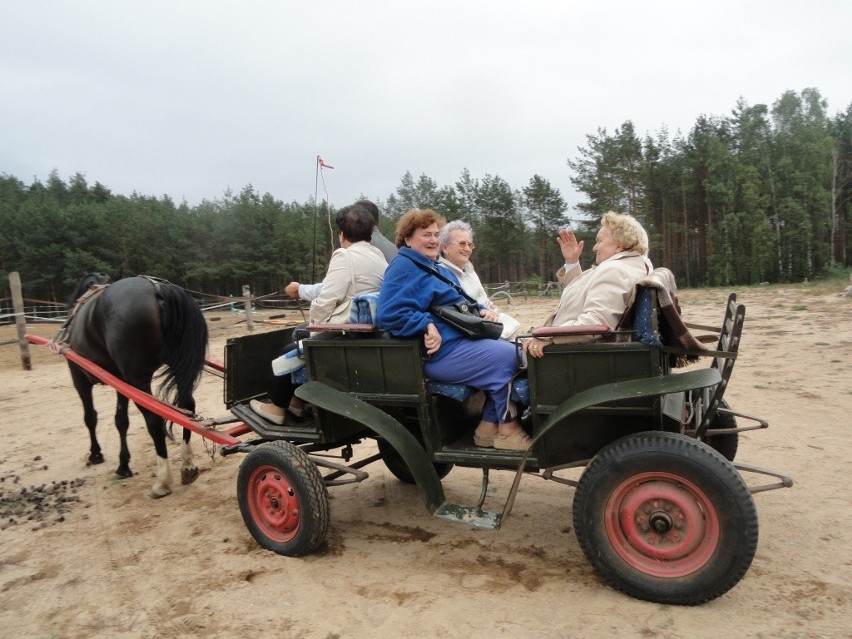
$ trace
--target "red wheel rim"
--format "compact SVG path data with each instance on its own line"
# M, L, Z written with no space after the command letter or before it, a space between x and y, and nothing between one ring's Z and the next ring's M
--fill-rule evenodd
M720 526L716 509L706 494L693 483L675 474L660 472L649 472L634 476L620 484L612 493L606 505L605 518L606 533L615 550L626 563L646 574L658 577L676 578L692 574L706 564L717 549L720 539Z
M246 498L252 519L267 537L276 542L287 542L293 539L298 530L301 517L301 506L296 489L285 474L272 466L261 466L253 471L249 479Z

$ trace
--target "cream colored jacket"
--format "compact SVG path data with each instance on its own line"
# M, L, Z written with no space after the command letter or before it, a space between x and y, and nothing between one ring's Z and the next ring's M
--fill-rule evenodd
M365 240L353 244L348 248L339 248L332 254L327 273L323 281L320 293L311 303L309 318L311 323L346 322L348 318L348 303L353 296L378 293L382 283L387 263L381 251Z
M557 277L564 287L556 313L547 320L545 326L573 326L603 324L614 330L634 295L636 282L646 275L649 269L642 255L633 251L624 251L614 255L600 264L584 272L579 265L566 272L564 266L557 271Z
M439 257L439 262L448 268L456 275L463 290L481 305L487 308L495 308L483 286L480 279L476 273L472 264L468 261L464 268L460 268L448 260L443 257Z

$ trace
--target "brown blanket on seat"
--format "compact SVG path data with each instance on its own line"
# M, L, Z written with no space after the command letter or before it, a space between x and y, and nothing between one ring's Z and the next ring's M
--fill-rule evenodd
M702 351L706 348L695 338L684 324L681 315L681 309L678 302L676 285L673 273L668 268L656 268L637 283L637 287L652 288L657 291L657 299L661 312L659 320L659 329L661 340L664 346L692 351ZM679 368L699 360L700 354L683 354L671 353L669 361L671 366Z

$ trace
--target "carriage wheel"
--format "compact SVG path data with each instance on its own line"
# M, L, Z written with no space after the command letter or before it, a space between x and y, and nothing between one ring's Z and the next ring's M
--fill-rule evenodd
M300 556L311 552L325 541L329 519L329 502L327 490L317 467L302 450L285 441L275 441L262 444L251 451L243 461L238 472L237 493L240 510L247 528L260 546L282 555Z
M705 436L701 440L718 452L729 461L733 462L735 458L738 448L738 433L734 433ZM717 412L709 427L711 429L733 429L737 428L737 424L735 416L730 413ZM722 399L719 409L729 409L729 405Z
M574 500L573 521L578 541L587 559L602 578L613 587L631 596L660 603L694 605L717 598L737 584L749 568L757 546L758 526L755 506L747 486L731 463L707 446L691 438L676 434L656 432L626 437L608 446L595 457L580 478Z
M383 439L377 439L378 448L382 455L382 460L390 472L398 479L404 483L411 484L416 484L413 474L401 456L392 445ZM440 480L447 476L454 466L454 464L449 462L437 462L432 464L436 471Z

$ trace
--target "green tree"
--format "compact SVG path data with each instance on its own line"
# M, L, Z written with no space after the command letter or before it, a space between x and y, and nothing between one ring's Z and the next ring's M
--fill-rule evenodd
M536 246L538 259L537 268L538 273L543 276L552 271L554 266L559 260L555 259L554 239L560 228L567 223L566 211L567 206L558 189L553 188L549 181L538 175L534 175L527 186L523 188L524 219L532 230L533 239Z
M474 201L477 213L474 225L477 242L477 269L483 282L519 281L525 279L524 264L525 230L517 202L518 198L505 180L499 177L486 174L477 188Z
M577 160L568 159L568 166L576 173L571 178L572 185L589 197L590 202L577 205L580 210L597 218L608 210L631 214L640 219L642 215L641 206L644 194L642 142L636 135L633 123L628 120L610 136L604 128L599 128L596 135L586 135L588 146L579 148L580 156Z
M788 90L773 105L771 113L774 126L774 153L773 172L778 204L775 214L776 226L779 237L779 269L782 278L796 281L823 271L830 263L833 206L831 195L833 141L826 113L827 105L816 89L805 89L800 94Z
M8 273L15 270L14 266L18 261L18 257L15 234L21 232L18 222L18 212L26 197L26 187L20 180L4 173L0 175L0 275L4 281L8 281Z
M386 212L393 220L397 220L403 213L412 208L426 209L431 208L444 215L457 212L458 206L453 189L439 188L437 182L428 176L423 174L415 181L411 173L406 171L396 192L387 198Z
M832 210L832 249L833 263L848 267L852 258L849 251L852 213L852 103L845 112L839 113L831 124L832 135L834 142L832 153L832 173L831 188Z

